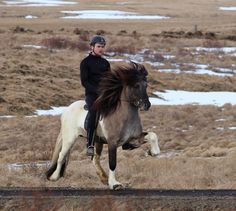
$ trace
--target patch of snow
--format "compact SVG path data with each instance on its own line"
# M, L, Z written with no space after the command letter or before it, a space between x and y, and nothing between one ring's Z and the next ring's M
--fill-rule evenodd
M124 59L119 59L117 58L118 59L114 58L110 59L112 58L108 58L106 59L110 62L124 62L128 63L131 61Z
M180 155L182 151L172 150L168 151L162 152L158 155L156 156L159 158L167 158L171 157L178 156Z
M127 54L129 53L119 54L119 56L127 57L125 59L119 58L113 58L105 57L108 61L113 62L123 62L130 63L130 61L136 62L137 63L141 63L145 64L145 63L155 67L162 66L164 65L164 63L152 61L155 60L152 58L153 54L147 55L145 57L145 51L143 50L139 52L138 52L135 54ZM110 52L106 54L109 56L114 56L115 54L114 52Z
M12 0L3 1L6 5L7 6L13 6L24 7L28 7L45 6L55 6L68 5L72 5L77 4L77 2L73 2L60 0L16 0L18 1Z
M178 90L179 91L171 90L166 90L166 92L154 92L155 95L159 96L164 99L152 98L150 98L151 103L154 105L181 105L188 104L207 105L211 105L222 106L227 103L231 103L232 105L236 105L236 92L193 92Z
M49 167L50 165L50 161L42 161L44 162L39 162L23 163L17 163L7 164L7 166L6 166L9 171L21 171L25 169L39 168L37 169L44 167Z
M170 17L155 15L138 15L137 13L133 12L129 12L117 10L78 10L74 11L72 10L70 11L61 11L62 13L67 14L72 14L75 16L69 16L63 17L61 18L68 19L128 19L132 20L139 19L144 19L148 20L157 19L166 19Z
M0 116L0 118L15 118L15 116L10 115L6 115L4 116Z
M234 105L236 105L236 92L194 92L186 91L178 90L180 91L170 90L166 90L166 92L154 92L154 94L159 96L163 98L164 99L162 99L151 97L149 99L152 105L183 105L188 104L207 105L211 105L222 106L227 103ZM47 115L61 115L63 112L67 107L63 106L64 107L52 107L52 109L46 110L37 110L35 111L35 115L31 116L24 116L28 118ZM17 116L15 116L0 116L0 118L13 118ZM218 120L214 120L217 121L225 121L224 119L220 119ZM189 126L190 129L193 126Z
M62 114L66 107L52 107L52 109L48 110L36 110L35 114L41 116L48 115L58 115Z
M219 10L232 11L236 11L236 7L219 7Z
M142 62L148 64L155 67L162 66L164 66L164 63L159 62L145 61L146 62Z
M221 77L230 76L234 76L236 73L233 69L223 68L216 68L216 71L215 71L208 69L209 67L209 65L203 64L198 64L189 63L183 65L189 65L194 67L195 68L197 69L193 70L188 70L188 71L177 69L160 69L157 71L161 72L174 73L178 74L182 73L187 74L205 74L217 76Z
M172 59L176 57L173 55L164 55L162 56L166 59Z
M42 49L46 48L46 46L34 45L22 45L22 47L29 48Z
M216 52L231 53L236 52L236 47L230 47L214 48L198 47L195 47L191 48L186 48L189 49L195 49L197 51L201 51L212 52Z
M218 122L227 121L225 120L227 119L218 119L214 121Z
M25 16L25 19L37 19L39 17L36 16L29 15Z
M172 73L180 74L181 72L184 73L186 72L179 70L181 69L158 69L159 72Z

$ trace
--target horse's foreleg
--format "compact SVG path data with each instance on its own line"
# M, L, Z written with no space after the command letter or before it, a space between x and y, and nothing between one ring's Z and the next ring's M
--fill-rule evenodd
M160 152L160 150L158 142L158 138L156 134L157 133L152 132L148 132L148 134L144 137L145 141L149 142L150 146L150 152L151 156L155 156L159 154Z
M97 175L98 175L102 183L107 185L108 183L108 178L105 172L100 163L100 158L103 148L103 144L101 143L96 143L95 146L96 152L95 150L95 155L93 159L93 163L95 166Z
M124 187L123 186L120 182L118 182L115 177L115 172L117 160L117 147L113 145L109 145L108 143L109 162L109 171L108 184L110 188L111 189L116 190L118 190Z
M50 177L49 179L52 181L56 181L57 180L61 177L63 176L66 166L68 162L68 158L69 156L70 150L72 147L75 141L76 137L74 136L66 137L65 134L64 134L62 146L57 162L57 166L55 171L54 172ZM67 133L66 135L68 135ZM69 135L71 135L70 133Z

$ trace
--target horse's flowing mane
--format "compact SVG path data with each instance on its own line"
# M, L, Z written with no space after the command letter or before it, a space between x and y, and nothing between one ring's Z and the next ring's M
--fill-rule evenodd
M99 112L99 113L102 117L106 117L110 114L114 112L120 104L120 100L122 91L124 86L131 86L131 87L137 82L141 80L145 80L147 75L147 71L143 65L132 62L131 63L131 64L127 66L121 66L114 68L110 71L107 72L104 77L101 81L99 87L99 92L100 94L96 101L95 101L93 106L95 110Z

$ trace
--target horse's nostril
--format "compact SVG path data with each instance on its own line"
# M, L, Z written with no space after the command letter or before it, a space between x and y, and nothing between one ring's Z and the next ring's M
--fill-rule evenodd
M144 108L145 106L145 110L147 110L151 107L151 103L148 101L146 102Z

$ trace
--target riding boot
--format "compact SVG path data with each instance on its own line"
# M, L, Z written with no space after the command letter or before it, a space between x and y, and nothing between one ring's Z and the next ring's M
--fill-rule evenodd
M87 135L87 142L88 140L87 145L87 156L93 156L94 154L94 144L95 130L91 128L89 130L88 128Z

